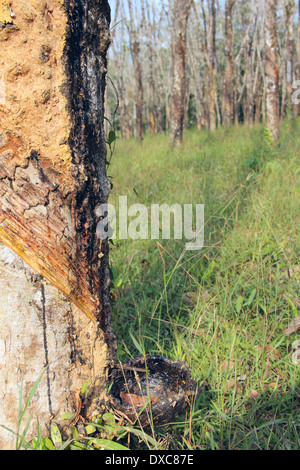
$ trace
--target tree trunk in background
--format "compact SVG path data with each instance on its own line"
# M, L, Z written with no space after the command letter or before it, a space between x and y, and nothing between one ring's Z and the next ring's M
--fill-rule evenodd
M76 2L55 0L42 1L14 0L9 1L0 0L1 44L0 77L5 86L5 100L0 103L0 301L1 332L0 336L1 400L0 423L16 430L20 384L23 379L24 400L45 366L48 368L32 401L29 412L38 417L42 432L46 431L52 419L59 423L64 412L76 411L79 390L86 381L91 381L90 407L86 411L87 415L94 414L96 404L105 399L106 373L114 358L115 342L112 332L109 288L108 241L100 238L97 228L100 218L99 205L108 202L109 184L106 175L106 147L104 137L104 100L107 50L110 40L110 9L107 0L80 0ZM12 448L11 435L0 427L0 448ZM37 433L35 419L30 433Z
M293 85L294 59L294 20L296 9L295 0L287 0L285 7L286 33L286 85L287 91L286 112L289 117L292 117L294 112L292 100L293 89L292 85Z
M173 123L172 133L178 133L180 142L181 129L179 109L183 102L184 88L181 83L189 77L190 105L190 123L198 127L207 127L213 130L222 122L225 128L233 122L237 123L242 122L250 126L263 120L267 116L266 107L267 88L271 98L273 77L266 80L266 69L272 74L272 51L270 51L266 67L266 24L265 13L275 6L264 0L186 0L153 1L147 0L120 0L121 5L131 3L134 20L133 26L128 21L128 35L123 33L122 20L129 14L125 7L118 18L115 44L117 52L110 63L114 80L118 80L117 56L125 58L121 65L125 71L125 94L130 105L130 111L132 116L132 103L137 101L136 94L141 82L136 80L140 73L137 66L133 66L131 57L126 53L133 42L131 30L135 31L138 41L139 54L144 90L144 129L153 134L162 129L167 131L171 131L171 119ZM298 41L296 37L295 18L295 0L283 0L279 0L277 11L277 27L279 32L277 48L280 88L280 115L284 118L288 105L291 109L291 94L296 100L298 95L295 79L300 80L300 28L298 19ZM181 21L189 7L190 1L193 7L187 26ZM300 113L300 105L294 104L294 113ZM188 53L184 53L187 33ZM176 72L170 61L174 59L177 68ZM173 113L172 101L177 103ZM176 78L177 82L174 88L172 84ZM297 41L297 55L294 53ZM187 67L179 66L185 62ZM189 98L186 87L187 103ZM179 42L182 34L183 41ZM299 9L299 0L296 0Z
M209 66L209 62L207 46L206 16L202 0L201 4L201 8L203 20L203 29L202 27L195 0L192 1L193 13L192 18L196 20L197 29L191 38L189 51L190 51L191 62L194 75L196 104L197 108L197 124L198 128L209 128L209 114L207 97L209 86L208 74ZM197 36L197 31L200 37L200 48L198 45L199 41L194 41ZM202 60L205 71L201 73ZM197 45L199 49L197 56Z
M142 79L141 64L138 58L139 58L140 50L139 41L134 41L132 48L134 60L134 74L136 78L136 95L135 118L135 136L138 140L142 141L144 136L143 105L143 84Z
M121 137L127 139L131 138L133 136L133 132L132 125L130 117L130 111L129 107L128 98L126 91L123 77L121 75L119 80L118 81L120 84L118 88L120 93L119 97L121 109L120 110L120 119Z
M128 99L128 93L125 84L124 75L125 53L121 54L115 47L112 41L112 47L114 55L114 60L116 71L116 76L117 100L119 102L120 122L120 127L121 137L127 139L132 137L132 128L130 114Z
M251 128L254 125L256 112L256 107L259 107L259 89L258 85L259 83L260 69L259 62L260 58L259 55L258 24L258 16L256 11L255 16L254 24L253 37L250 41L249 50L248 49L247 67L249 79L247 82L247 121ZM255 5L252 6L255 8Z
M128 95L125 84L124 77L124 57L120 57L118 52L114 48L114 58L116 70L117 77L116 78L116 85L118 96L120 116L120 129L121 137L125 139L132 137L132 128L131 123L129 106L128 99Z
M151 22L150 8L147 0L145 5L147 17L147 21L145 21L145 33L147 46L148 56L148 85L149 89L148 94L148 125L151 135L156 135L158 128L158 117L156 107L156 103L155 96L156 98L155 87L154 60L155 60L155 37L156 27L155 23L154 10L153 13L153 18Z
M216 106L216 59L216 11L215 0L209 0L209 17L208 40L208 56L209 62L208 79L209 101L209 114L210 130L215 130L217 125Z
M171 109L170 112L170 133L171 145L182 145L185 105L186 83L186 38L188 18L191 4L190 0L169 0L171 19L172 27L171 25L172 71Z
M296 80L300 81L300 0L298 2L298 20L297 39L297 59L296 76ZM296 112L299 117L300 115L300 103L296 104L295 103ZM298 85L298 91L300 87L300 85ZM298 96L299 98L299 94L298 92Z
M245 123L252 127L254 123L254 101L253 92L254 84L253 61L253 38L251 38L249 42L247 51L246 56L246 67L245 65L246 70L245 74L246 88L246 98L244 118Z
M128 4L130 16L130 26L129 31L131 51L133 63L135 84L135 136L139 141L143 140L144 134L143 102L143 89L142 70L140 56L140 44L136 29L134 22L134 17L132 9L132 5L131 0L128 0Z
M226 0L225 9L225 73L224 90L222 108L223 106L222 114L224 127L227 127L231 125L233 121L233 81L234 73L233 50L233 40L232 17L232 12L235 0Z
M266 63L265 67L266 83L266 104L267 124L272 140L276 143L279 139L279 121L280 117L279 110L279 78L278 55L277 28L276 20L277 16L276 14L277 0L266 0L265 5L265 15L266 35L265 52L266 56L265 59Z

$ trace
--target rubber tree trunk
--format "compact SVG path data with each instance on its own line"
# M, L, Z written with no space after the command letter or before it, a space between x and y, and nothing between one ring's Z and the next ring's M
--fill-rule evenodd
M217 124L216 99L216 7L215 0L209 0L209 10L208 45L208 51L209 61L208 76L209 110L209 114L210 130L212 131L216 130Z
M235 0L226 0L225 7L225 79L224 83L223 106L223 121L224 127L229 127L233 122L233 90L234 68L234 62L233 57L234 53L233 48L233 36L232 13L233 7L235 3Z
M280 117L279 96L279 78L278 55L277 26L276 18L277 0L266 0L265 5L265 15L266 37L265 51L266 61L265 69L266 81L266 103L267 125L271 137L274 142L279 141L279 121Z
M294 108L292 100L293 90L294 64L294 21L296 10L296 5L294 0L288 0L285 5L285 11L286 33L286 74L287 96L287 107L286 114L291 118L294 114Z
M129 33L131 54L133 63L134 78L135 84L135 127L134 132L135 136L138 141L142 141L144 137L144 126L143 103L144 99L143 80L142 73L141 54L141 50L139 36L139 27L135 23L133 11L132 4L131 0L128 0L128 7L130 15L130 20Z
M170 122L170 138L172 146L179 146L182 144L185 109L186 85L186 45L187 25L191 4L191 0L169 0L171 20L171 33L172 65L172 78L171 99Z
M83 412L88 416L98 413L105 398L106 373L114 358L115 342L112 332L109 289L108 240L100 238L97 228L101 216L100 205L107 202L110 187L106 174L106 147L104 137L104 100L107 50L110 42L110 9L107 0L47 0L0 0L0 80L5 92L0 107L0 314L1 321L0 340L1 399L0 423L15 430L18 416L18 396L22 380L24 400L43 369L48 366L28 411L38 418L43 434L53 420L63 425L61 418L64 413L78 410L78 393L84 382L91 382L89 405ZM0 427L0 448L4 449L13 447L12 436ZM36 432L36 420L32 419L31 436Z
M299 80L300 82L300 0L298 0L298 18L297 37L297 56L296 75L296 80ZM300 108L299 91L298 94L298 100L296 104L295 103L296 113L299 117L300 115ZM298 91L299 89L299 84L298 86Z

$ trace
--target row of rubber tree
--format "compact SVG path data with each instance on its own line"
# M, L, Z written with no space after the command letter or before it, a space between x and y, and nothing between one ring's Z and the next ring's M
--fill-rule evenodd
M274 141L279 137L279 119L300 114L300 105L292 97L296 92L297 80L300 80L300 51L299 0L227 0L223 2L215 0L115 0L112 24L112 43L110 52L109 73L114 85L107 88L107 113L114 117L122 138L134 137L142 141L145 132L153 134L169 131L172 144L181 144L184 129L190 127L214 129L221 125L226 127L243 122L250 126L258 122L266 122ZM116 113L116 102L119 106Z

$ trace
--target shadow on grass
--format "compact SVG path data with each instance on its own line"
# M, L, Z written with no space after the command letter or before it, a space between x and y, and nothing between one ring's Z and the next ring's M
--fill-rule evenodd
M221 411L216 405L219 400L218 392L207 388L203 390L196 403L193 417L192 442L193 449L260 450L299 450L300 444L300 395L298 382L294 388L285 392L268 390L251 399L246 397L241 393L237 394L235 398L240 403L238 412L236 406L233 413L229 410Z
M199 183L204 182L205 190L204 195L207 202L205 246L200 253L187 253L181 259L182 247L179 243L163 242L159 245L154 241L120 244L112 250L114 265L118 267L114 282L114 314L115 330L118 342L118 355L121 361L140 353L159 354L175 359L187 356L195 369L199 364L195 354L206 354L203 345L189 354L193 347L191 343L181 341L183 332L187 332L191 327L191 313L195 300L190 296L214 287L218 263L223 263L219 254L225 240L234 229L242 214L248 210L253 192L257 187L259 171L263 170L264 162L278 156L267 149L263 141L263 133L260 128L250 140L245 155L237 154L232 169L222 168L223 163L230 164L232 149L226 149L226 140L222 152L228 152L229 157L219 163L209 161L213 156L207 148L207 161L200 162L191 157L184 163L194 168L204 166L210 173L210 178L199 179ZM188 416L183 424L178 423L165 432L158 431L158 437L167 434L170 448L178 449L189 444L194 449L299 449L299 386L282 384L282 389L264 391L254 399L248 399L250 390L213 390L208 387L199 396L191 421ZM220 342L216 334L225 334L225 327L216 331L214 315L218 315L218 305L208 318L204 317L206 333L215 335L210 358L214 361ZM230 292L224 301L224 315L230 307L235 315L236 299L231 299L240 274L237 268L234 285L227 286ZM251 347L260 340L256 322ZM281 159L290 154L288 142L282 153ZM207 144L214 145L218 137L208 139ZM265 292L271 284L268 278L263 287ZM268 315L273 314L269 309L258 313L263 316L266 311ZM234 328L242 328L241 322L237 322ZM217 383L215 376L209 383ZM263 274L259 265L258 276ZM238 143L233 151L238 152ZM238 262L233 252L233 261ZM288 135L282 139L287 143ZM198 324L196 316L193 325ZM224 344L227 348L232 343ZM231 341L229 333L227 341Z

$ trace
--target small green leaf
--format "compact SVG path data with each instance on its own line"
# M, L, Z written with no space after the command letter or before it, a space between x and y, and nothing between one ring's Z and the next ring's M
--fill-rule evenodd
M243 299L244 300L242 296L239 296L236 301L236 312L239 313L240 313L243 303Z
M64 414L63 415L61 418L62 420L73 421L75 419L76 415L76 414L72 412L68 412Z
M145 433L143 429L140 429L142 430L132 427L124 427L128 432L133 434L140 438L141 440L142 441L147 442L153 445L155 449L163 450L164 449L160 446L159 446L157 441L152 437Z
M89 388L91 384L91 382L87 381L89 382L84 383L81 389L80 395L83 397L86 397L87 393L88 395Z
M60 447L62 443L62 437L59 429L57 425L55 424L54 423L51 427L51 438L56 448Z
M106 425L107 424L115 424L115 418L113 414L108 412L103 414L102 418Z
M54 450L56 449L52 441L47 437L45 438L43 438L43 443L46 449L50 450Z
M71 444L70 447L71 450L86 450L86 446L83 444L79 442L75 442Z
M116 442L110 440L94 438L91 442L98 447L105 450L131 450L126 447Z
M114 131L110 131L108 135L107 143L110 145L116 140L116 136Z
M97 429L94 425L90 424L88 424L85 428L87 435L90 435L96 432L97 430Z
M110 120L105 116L104 115L104 120L106 120L112 127L112 124Z

